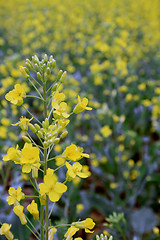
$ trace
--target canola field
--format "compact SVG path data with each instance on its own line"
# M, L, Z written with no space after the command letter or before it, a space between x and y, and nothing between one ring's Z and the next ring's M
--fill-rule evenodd
M0 239L19 240L122 240L160 240L159 220L160 216L160 102L160 0L99 0L70 0L66 1L58 0L10 0L6 1L0 0L0 7L0 185Z

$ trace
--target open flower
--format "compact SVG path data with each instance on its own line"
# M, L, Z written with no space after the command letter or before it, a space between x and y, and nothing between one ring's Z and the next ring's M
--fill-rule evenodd
M2 160L4 161L8 161L11 160L15 162L15 164L19 164L20 160L20 156L21 154L20 150L18 150L18 146L17 144L16 149L14 148L9 148L7 152L7 155L4 156Z
M31 203L31 205L30 203L27 207L27 210L32 214L34 219L37 220L39 219L39 213L37 203L36 204L34 199Z
M28 222L27 221L23 212L24 207L20 205L18 205L14 207L13 210L15 214L19 217L22 225L24 225Z
M29 119L25 117L21 116L23 117L21 117L19 122L15 124L12 124L12 126L17 126L18 124L23 131L27 131L28 129L29 122L34 118Z
M67 240L71 240L73 235L78 231L79 231L79 228L75 227L76 226L71 226L65 234L64 236L66 239Z
M48 240L53 240L53 237L54 235L57 231L58 230L54 227L53 227L49 230L48 235Z
M27 173L29 173L32 169L37 168L41 167L40 166L39 160L40 162L39 153L39 149L37 147L33 147L31 143L25 143L25 144L21 152L20 164L22 165L22 172Z
M13 240L14 237L10 230L10 229L12 225L10 223L10 225L6 223L3 223L0 229L0 235L5 235L5 237L9 240Z
M56 202L59 201L60 198L62 194L63 193L67 191L67 186L65 184L58 182L57 181L57 177L54 173L52 174L48 174L44 176L44 183L39 184L40 194L46 194L50 197L49 198L52 202Z
M62 154L62 156L68 159L68 160L77 161L81 159L81 157L84 157L89 158L89 156L90 155L83 153L83 148L79 147L78 147L74 144L70 144L72 145L68 146Z
M77 162L72 165L71 165L67 162L66 161L66 166L68 170L67 172L67 176L70 177L68 178L72 180L73 179L77 176L81 177L82 178L87 178L89 175L87 173L83 172L82 171L83 166L78 162Z
M23 98L27 97L26 96L26 94L24 90L21 86L20 84L16 84L14 87L14 89L10 91L10 92L5 95L6 100L10 101L11 103L19 106L23 104Z
M54 108L56 109L53 111L53 115L55 119L58 119L62 117L67 118L69 117L69 114L67 113L68 111L68 107L67 103L63 102L61 102L58 106L57 104Z
M81 229L85 229L85 232L88 233L92 233L95 231L89 231L94 228L95 224L91 218L87 218L86 220L80 222L76 222L72 223L74 227L75 226L77 228Z
M60 103L61 102L65 100L65 94L63 93L59 93L59 91L55 91L57 92L53 93L52 106L53 108L57 108Z
M25 196L23 192L22 191L21 187L19 186L17 189L17 191L14 187L10 187L8 192L10 196L7 197L7 201L9 205L15 204L15 205L19 204L19 202L20 200L25 198Z
M73 111L76 115L77 114L83 112L85 110L92 110L92 108L91 107L87 107L88 101L88 99L87 98L83 98L82 101L79 95L78 97L78 103L75 107Z

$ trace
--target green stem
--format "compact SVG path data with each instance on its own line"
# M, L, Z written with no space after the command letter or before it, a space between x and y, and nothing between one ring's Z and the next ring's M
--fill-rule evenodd
M35 89L41 98L42 100L43 98L41 94L37 88L32 81L28 78L28 79L31 84Z
M24 105L21 106L35 119L41 126L41 122L34 116L33 115L27 108L26 109Z
M30 224L38 236L39 238L40 236L36 228L35 227L26 215L25 216L27 220Z
M39 239L39 238L32 230L26 223L25 225L34 236L38 239Z
M124 240L128 240L127 239L121 227L117 224L116 225L116 226L118 230L122 236Z
M42 204L41 208L41 212L40 221L40 226L41 240L45 239L44 238L43 236L45 235L43 235L44 231L43 226L44 212L44 207Z
M29 179L31 183L31 184L35 190L35 191L39 193L39 192L33 183L29 175L28 173L28 175Z

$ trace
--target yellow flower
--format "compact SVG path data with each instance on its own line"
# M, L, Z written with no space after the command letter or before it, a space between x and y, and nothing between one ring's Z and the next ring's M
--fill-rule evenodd
M4 161L8 161L11 160L15 162L15 164L18 164L20 160L20 150L18 150L18 146L17 144L16 149L12 148L9 148L7 152L7 155L4 156L2 160Z
M58 230L54 227L52 227L49 231L48 236L48 240L53 240L53 236L57 231Z
M10 196L7 197L7 201L9 205L15 204L16 206L20 200L25 198L25 196L23 192L22 191L21 187L19 186L17 189L17 191L15 188L11 187L9 188L9 192L8 190Z
M73 235L78 231L79 231L79 228L75 227L76 226L71 226L65 234L64 236L66 239L67 240L71 240Z
M86 220L80 222L76 222L72 223L75 227L81 229L85 229L85 232L88 233L92 233L95 231L89 231L94 228L95 224L91 218L87 218Z
M39 153L39 149L37 147L33 147L31 143L25 143L25 144L21 152L20 164L22 165L22 172L27 173L28 173L33 169L37 167L39 168L40 166L39 160L40 162Z
M66 166L68 170L67 172L67 176L69 176L69 181L71 178L71 180L75 178L77 176L81 177L82 178L87 178L89 175L86 173L82 172L82 168L83 168L81 164L78 162L77 162L72 165L71 165L67 162L66 161Z
M81 159L81 157L84 157L89 158L89 155L84 153L81 152L83 152L83 148L79 147L78 147L74 144L72 144L66 148L62 155L63 156L69 160L76 161Z
M57 177L54 173L52 174L48 174L44 176L44 183L39 184L40 194L46 194L50 197L49 198L52 202L56 202L59 201L60 198L62 194L63 193L67 191L67 186L65 184L58 182L57 181Z
M6 100L10 101L11 103L19 106L23 104L23 98L27 97L26 96L26 93L25 92L21 86L20 84L16 84L14 87L14 89L10 91L10 92L5 95Z
M39 219L39 213L37 205L37 202L36 204L34 199L31 203L31 205L30 203L27 207L27 210L32 214L34 219L37 220Z
M23 117L21 117L19 122L15 124L12 124L12 126L15 126L19 125L23 131L27 131L28 129L29 122L34 118L29 119L25 117L21 116Z
M13 240L14 237L10 230L10 229L12 225L6 224L8 223L3 223L3 224L0 229L0 235L5 235L5 237L9 240Z
M87 107L88 101L88 99L87 98L83 98L82 101L79 95L78 97L78 103L75 107L73 111L76 115L77 114L83 112L85 110L92 110L92 108L91 107Z
M20 205L16 206L13 208L14 213L19 217L22 225L24 225L28 222L27 221L23 212L24 207Z
M107 126L102 127L100 131L102 133L103 137L107 138L108 137L112 134L112 131L109 126L105 125Z
M53 94L52 107L54 108L58 108L58 106L60 103L61 102L65 100L65 94L63 93L59 93L59 91L57 91Z
M55 110L53 111L53 115L55 119L62 118L60 117L68 118L69 116L68 112L67 114L68 108L67 103L63 102L62 101L59 105L55 106Z

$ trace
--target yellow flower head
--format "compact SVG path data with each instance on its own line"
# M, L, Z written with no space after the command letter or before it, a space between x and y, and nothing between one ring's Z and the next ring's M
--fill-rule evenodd
M3 223L3 224L0 229L0 235L5 235L8 240L13 240L14 237L10 230L10 229L12 225L6 224L8 223Z
M65 94L63 93L59 93L59 91L56 91L53 95L52 106L53 108L57 108L60 103L61 102L65 100Z
M37 147L33 147L31 143L25 143L25 144L21 152L20 164L22 165L22 172L27 173L28 173L32 170L30 169L34 169L34 166L39 168L40 166L39 160L40 162L39 153L39 149ZM36 165L37 163L38 165L38 166Z
M78 162L77 162L72 165L71 165L67 162L66 161L66 166L68 170L67 172L67 176L70 177L68 178L72 180L73 179L77 176L81 177L82 178L87 178L89 175L86 173L82 172L82 168L83 168L81 164Z
M92 108L91 107L87 107L88 101L88 99L87 98L83 98L82 101L79 95L78 97L78 103L75 107L73 111L76 115L77 114L83 112L85 110L92 110Z
M57 231L58 230L54 227L52 227L49 231L48 236L48 240L53 240L53 237L54 235Z
M73 235L80 229L74 226L71 226L65 234L64 236L66 239L67 240L71 240Z
M68 107L67 103L63 102L62 101L59 105L55 106L55 110L53 111L53 115L55 119L58 119L62 117L67 118L69 117L69 114L67 113L68 111Z
M9 188L9 192L8 190L10 196L7 197L7 201L9 205L15 204L19 204L18 203L20 200L25 198L25 196L23 192L22 191L21 187L19 186L17 189L17 191L15 188L11 187Z
M34 199L31 203L31 205L30 203L27 207L27 210L32 214L34 219L37 220L39 219L39 213L37 205L37 202L36 204Z
M102 127L100 131L104 138L105 137L106 138L112 134L112 131L109 126L105 125L107 126Z
M21 116L23 117L21 117L19 122L15 124L12 124L12 126L15 126L19 125L23 131L27 131L28 129L29 122L34 118L29 119L25 117Z
M63 156L69 160L76 161L80 160L82 156L83 157L89 158L89 155L84 153L81 152L83 152L83 148L79 147L78 147L74 144L72 144L66 148L62 155Z
M2 160L4 161L8 161L11 160L15 162L17 165L19 163L20 159L20 151L18 150L18 146L17 144L16 149L12 148L9 148L7 152L7 155L4 156Z
M95 224L91 218L87 218L86 220L80 222L76 222L72 223L75 227L81 229L85 229L85 232L88 233L92 233L95 231L89 231L94 228Z
M28 222L27 221L23 212L24 207L20 205L17 206L16 205L13 209L13 212L19 217L22 225L24 225Z
M65 184L58 182L57 181L57 177L54 173L52 174L48 174L44 176L44 183L39 184L40 194L46 194L50 197L49 198L52 202L56 202L59 201L60 198L62 194L63 193L67 191L67 186Z
M19 106L23 104L23 98L27 97L26 96L26 94L24 90L21 86L20 84L16 84L14 87L14 89L10 91L10 92L5 95L6 100L10 101L11 103Z

